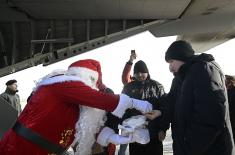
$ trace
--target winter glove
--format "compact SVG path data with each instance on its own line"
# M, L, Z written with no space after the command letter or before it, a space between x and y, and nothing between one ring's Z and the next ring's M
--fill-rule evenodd
M107 146L110 143L117 145L123 144L127 144L132 142L132 135L128 136L127 137L116 134L113 129L112 129L108 127L104 127L100 133L99 134L97 138L97 143L98 143L103 146Z
M108 142L109 142L116 145L125 144L131 143L132 141L132 135L126 136L122 136L117 134L113 134L109 137Z
M131 98L132 102L132 107L130 108L134 108L140 111L144 114L152 111L152 104L147 101L144 101Z
M137 128L136 130L135 128L135 132L134 130L132 141L138 143L142 144L146 144L150 142L150 137L149 132L147 128Z
M146 113L151 112L152 110L152 104L148 103L150 102L135 99L131 98L128 96L124 94L120 94L119 104L118 105L114 111L113 110L112 114L120 118L123 116L126 110L126 109L130 108L134 108L140 111L145 114Z

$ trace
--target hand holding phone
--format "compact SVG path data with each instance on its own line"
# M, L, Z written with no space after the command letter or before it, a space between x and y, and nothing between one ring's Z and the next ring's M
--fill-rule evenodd
M135 50L131 50L130 60L129 61L133 62L133 60L135 60L137 56L135 52Z

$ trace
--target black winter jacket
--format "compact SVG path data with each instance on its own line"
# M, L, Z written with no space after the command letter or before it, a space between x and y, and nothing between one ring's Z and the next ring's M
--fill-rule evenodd
M153 106L154 109L161 109L164 107L159 104L158 99L165 94L163 86L158 82L150 79L149 77L148 79L143 82L135 81L133 81L129 83L126 85L125 86L122 92L123 93L133 98L143 100L149 101ZM160 124L161 118L162 117L160 117L153 120L152 121L148 120L149 122L147 128L149 129L150 137L151 138L157 138L157 135L160 130L165 131L166 129L161 128L161 122ZM133 109L128 109L124 115L123 118L124 119L132 117L130 116L141 115L141 112L137 110Z
M181 66L178 73L175 78L174 82L174 86L169 94L169 102L170 102L168 110L170 109L172 115L169 115L169 120L172 121L173 127L172 131L174 155L233 155L232 151L233 149L231 127L228 112L228 102L226 96L224 77L219 67L215 62L213 56L208 54L202 54L193 58L193 59Z
M235 86L233 86L233 87L227 90L228 96L229 107L230 115L230 119L232 127L233 135L235 135ZM233 138L235 142L235 137L233 137Z

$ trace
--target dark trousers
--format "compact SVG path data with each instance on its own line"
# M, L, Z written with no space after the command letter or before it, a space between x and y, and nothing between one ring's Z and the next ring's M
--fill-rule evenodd
M149 143L144 145L136 143L130 143L129 146L129 151L130 155L163 155L163 146L162 142L161 142L156 138L152 139L151 139Z

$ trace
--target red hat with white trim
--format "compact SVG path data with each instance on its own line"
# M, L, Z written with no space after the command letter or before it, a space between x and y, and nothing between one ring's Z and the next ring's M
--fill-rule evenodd
M87 80L89 80L93 82L96 82L96 87L100 90L102 90L106 88L104 84L102 82L102 75L100 63L98 61L91 59L87 59L83 60L80 60L75 62L70 65L68 69L68 73L71 75L78 76Z

